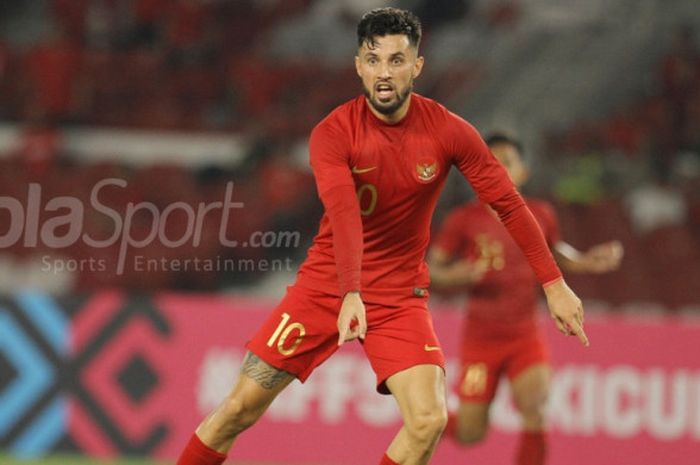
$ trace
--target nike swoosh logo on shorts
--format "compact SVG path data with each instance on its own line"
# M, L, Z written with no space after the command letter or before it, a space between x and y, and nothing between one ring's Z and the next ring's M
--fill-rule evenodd
M439 351L442 349L438 346L431 346L427 344L424 345L424 350L428 352L431 351Z
M374 170L375 168L376 170L376 166L372 167L364 168L358 168L357 166L353 166L351 171L355 174L361 174L369 172Z

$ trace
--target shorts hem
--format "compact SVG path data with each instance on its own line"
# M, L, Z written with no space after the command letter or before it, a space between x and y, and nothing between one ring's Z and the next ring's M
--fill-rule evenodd
M551 363L549 359L545 357L533 357L523 363L518 364L512 371L507 371L506 376L510 381L514 380L519 376L526 370L534 366L539 365L543 365L551 368Z
M444 360L440 362L418 361L409 363L397 369L383 377L383 379L377 381L376 389L378 393L384 395L388 395L392 394L386 385L386 381L392 376L398 373L406 370L415 366L422 365L433 365L437 366L441 368L444 374L446 373Z

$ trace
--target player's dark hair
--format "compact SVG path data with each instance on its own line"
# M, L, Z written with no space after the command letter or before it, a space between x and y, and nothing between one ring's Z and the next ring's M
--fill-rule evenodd
M516 148L520 154L523 154L523 149L522 145L519 140L518 140L513 137L501 132L496 132L489 135L484 139L487 145L491 148L497 145L503 144L506 145L510 145Z
M419 46L422 34L420 19L410 11L389 7L374 9L364 14L357 27L358 48L366 42L370 49L374 48L376 44L376 37L382 37L388 35L406 35L411 45L417 48Z

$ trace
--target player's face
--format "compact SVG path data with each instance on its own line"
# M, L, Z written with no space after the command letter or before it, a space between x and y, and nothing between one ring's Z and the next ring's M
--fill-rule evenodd
M529 175L527 168L523 162L519 150L513 145L505 143L497 144L490 147L491 151L506 169L513 183L514 184L519 187L525 183Z
M423 64L423 57L419 57L417 48L411 45L406 35L398 34L375 37L374 47L365 41L359 49L355 60L356 70L362 81L366 98L372 110L379 118L388 122L399 121L407 112L409 99L413 86L413 80L420 74Z

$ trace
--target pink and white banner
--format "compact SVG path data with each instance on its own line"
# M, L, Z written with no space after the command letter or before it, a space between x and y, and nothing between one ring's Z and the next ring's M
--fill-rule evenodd
M626 317L590 317L585 323L592 345L583 349L576 340L562 336L546 321L556 369L549 414L552 432L550 450L551 463L573 465L695 465L700 463L700 323L667 319L643 320ZM82 383L98 403L105 407L126 441L160 438L154 455L171 458L177 455L201 418L225 396L239 370L245 343L274 304L230 297L159 295L152 302L168 326L167 337L153 329L158 324L131 318L129 329L120 331L119 341L83 371ZM374 375L358 343L345 346L302 385L296 381L276 401L261 421L237 440L231 456L239 460L306 465L363 465L376 464L401 423L392 398L378 395L374 389ZM448 440L441 441L432 464L511 464L519 423L509 401L507 387L500 391L492 415L493 428L485 444L465 451ZM114 292L94 295L73 321L72 351L89 350L95 328L104 328L114 309L128 304L122 294ZM85 403L69 409L69 428L74 441L86 452L97 455L114 455L118 452L110 433L94 426ZM134 358L137 353L157 372L158 385L136 404L115 389L115 370ZM434 324L449 360L448 371L451 385L457 369L455 355L461 314L453 308L434 310Z

